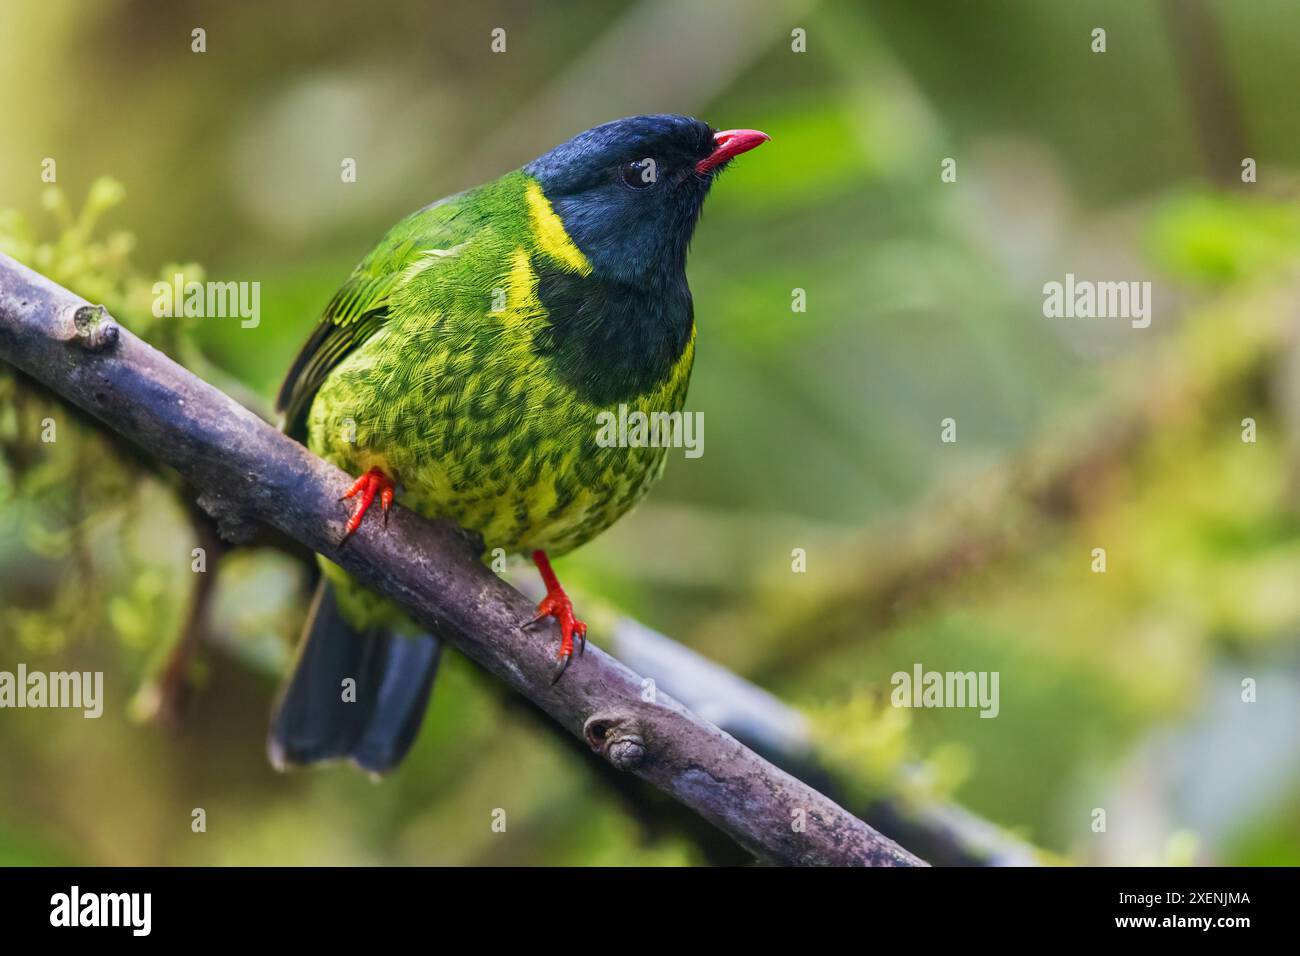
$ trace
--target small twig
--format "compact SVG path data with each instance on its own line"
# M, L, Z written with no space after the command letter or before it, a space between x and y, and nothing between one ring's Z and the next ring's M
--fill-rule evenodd
M208 629L211 599L214 592L219 564L225 548L209 517L195 506L189 508L190 522L205 556L205 571L196 574L182 630L157 678L157 702L153 717L164 725L174 729L181 725L190 699L190 671L204 642Z
M1219 24L1205 0L1164 0L1161 6L1169 35L1171 49L1184 85L1184 89L1196 126L1204 159L1211 180L1222 186L1240 185L1241 161L1251 155L1241 103Z

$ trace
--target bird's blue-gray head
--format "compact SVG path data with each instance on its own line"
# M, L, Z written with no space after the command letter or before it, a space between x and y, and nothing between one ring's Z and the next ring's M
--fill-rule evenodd
M630 117L606 123L579 134L525 166L523 170L537 180L568 233L602 278L648 287L675 280L684 270L686 251L706 195L716 174L735 156L769 139L765 134L752 130L715 131L705 122L681 115L664 114Z

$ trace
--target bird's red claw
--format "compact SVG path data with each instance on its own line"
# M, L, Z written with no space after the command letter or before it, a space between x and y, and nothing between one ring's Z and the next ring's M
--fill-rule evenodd
M536 617L521 626L528 628L548 617L554 617L560 625L562 639L558 655L561 665L552 679L552 685L562 676L571 661L575 635L581 643L580 654L585 652L587 624L575 617L572 603L560 584L544 550L535 550L532 555L547 588L547 596L538 604Z
M560 625L562 639L558 654L561 659L567 658L572 654L575 635L581 642L581 651L585 651L587 625L575 616L571 600L563 590L549 591L547 597L540 602L537 608L537 615L531 623L535 623L547 617L554 617Z
M559 622L561 633L561 641L557 657L561 664L551 680L552 684L556 683L566 670L572 658L575 636L579 642L579 654L585 653L587 625L575 616L572 603L563 590L551 591L538 605L536 616L523 626L531 627L548 617L553 617Z
M341 544L346 542L351 535L358 529L377 493L380 498L383 520L386 525L389 510L394 499L395 483L380 468L375 467L362 474L340 500L356 498L356 503L346 525Z

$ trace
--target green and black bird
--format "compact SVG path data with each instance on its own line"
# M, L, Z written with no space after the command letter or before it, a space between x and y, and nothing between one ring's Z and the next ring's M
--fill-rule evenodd
M624 406L647 414L682 410L693 361L696 330L685 268L688 245L712 181L731 159L769 139L758 130L719 130L680 114L623 118L585 131L516 171L425 207L398 223L338 290L286 377L278 399L287 431L316 453L359 478L345 496L356 500L344 536L354 533L376 496L385 513L395 497L422 516L448 518L481 536L486 548L531 555L548 589L537 615L559 620L563 666L586 631L548 563L608 528L644 496L665 465L664 447L603 447L597 443L598 415ZM322 574L296 664L273 713L268 746L276 767L346 758L372 773L389 770L405 756L423 720L440 646L394 606L322 559ZM345 678L356 680L356 701L341 700Z

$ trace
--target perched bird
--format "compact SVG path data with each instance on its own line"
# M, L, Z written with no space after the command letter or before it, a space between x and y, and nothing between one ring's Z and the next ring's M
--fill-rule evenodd
M355 501L343 537L355 533L376 497L385 516L394 498L423 516L448 518L481 536L486 549L531 555L548 589L532 623L554 616L561 629L557 680L586 631L548 561L601 533L638 502L664 469L664 447L602 447L596 442L598 415L624 406L647 414L682 409L695 352L693 307L685 273L687 248L712 181L731 159L770 138L755 130L719 130L680 114L623 118L585 131L516 171L425 207L398 223L338 290L286 377L279 398L287 432L358 479L344 496ZM325 561L296 664L273 713L267 748L276 767L345 758L374 773L389 770L404 758L422 722L439 657L439 644L385 599L361 587L335 565ZM346 678L355 680L355 700L343 700Z

